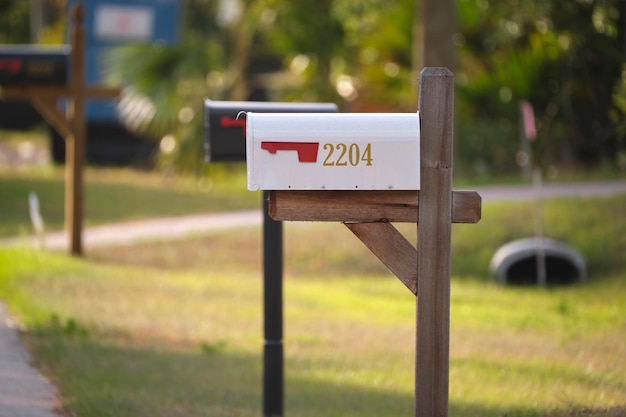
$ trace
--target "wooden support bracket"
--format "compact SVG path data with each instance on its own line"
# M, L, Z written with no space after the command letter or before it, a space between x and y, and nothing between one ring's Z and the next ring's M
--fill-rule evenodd
M66 137L74 134L71 124L63 113L59 111L56 102L56 98L43 96L39 97L32 96L31 99L32 104L37 110L55 130L64 137Z
M344 223L383 263L413 294L417 294L417 251L411 244L391 223L380 222L376 223Z
M318 191L283 190L269 192L269 214L274 220L285 221L320 221L343 222L383 263L413 294L417 294L418 252L411 244L391 223L396 222L418 223L419 191L392 190L384 191ZM451 218L453 223L477 223L481 216L481 197L476 191L452 191L452 209Z

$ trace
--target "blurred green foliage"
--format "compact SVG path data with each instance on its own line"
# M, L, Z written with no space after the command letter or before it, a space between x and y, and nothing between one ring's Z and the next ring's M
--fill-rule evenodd
M459 97L459 137L457 144L463 153L461 164L471 171L477 168L497 173L516 167L513 155L519 150L520 132L519 102L525 100L533 104L537 125L537 140L532 145L532 159L540 166L554 165L571 166L607 164L622 170L626 142L623 128L625 117L623 102L624 83L626 79L626 3L618 0L558 2L554 1L502 2L487 0L461 0L458 4L460 13L458 38L460 69L457 73Z
M152 116L143 120L129 120L129 125L156 138L175 138L176 147L161 155L160 166L195 171L201 170L203 133L202 112L203 97L215 100L254 100L336 102L343 111L417 111L416 74L413 67L412 52L413 12L414 0L381 1L332 0L297 2L278 0L219 1L186 0L185 5L185 35L176 52L151 45L135 45L113 51L108 60L112 80L133 87L128 92L136 96L135 100L149 99L154 105ZM153 60L170 62L172 66L152 65Z
M29 18L30 2L24 1L18 1L0 0L0 44L5 43L28 43L30 39L30 31Z
M170 49L159 45L134 45L112 52L106 69L112 80L128 86L123 103L131 109L149 102L150 112L126 112L136 115L125 120L130 127L157 140L167 137L160 159L163 168L202 171L202 100L332 101L338 104L342 111L375 112L414 112L417 108L420 61L418 42L422 21L420 3L431 0L309 0L295 2L280 0L183 0L183 36L180 45ZM564 2L553 0L456 0L456 10L450 10L450 19L456 19L455 43L457 68L453 68L457 83L455 172L466 176L511 174L519 172L521 162L527 159L542 167L607 166L617 171L626 171L626 3L622 0L575 0ZM522 136L519 105L523 100L533 105L537 128L537 139L531 144L528 158L520 158ZM24 22L24 1L8 0L0 4L3 9L0 34L7 33L9 14L18 13Z

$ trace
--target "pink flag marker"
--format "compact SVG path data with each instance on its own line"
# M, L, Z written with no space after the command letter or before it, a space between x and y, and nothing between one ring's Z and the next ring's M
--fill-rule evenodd
M535 121L534 111L532 106L529 102L524 100L520 102L520 107L522 114L522 119L523 123L524 133L527 139L531 141L535 140L537 136Z

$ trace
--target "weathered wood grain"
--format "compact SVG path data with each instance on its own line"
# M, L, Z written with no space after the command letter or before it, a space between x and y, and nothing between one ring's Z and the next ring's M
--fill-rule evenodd
M269 214L274 220L289 221L329 221L358 223L389 222L409 222L414 223L418 221L419 191L401 191L397 190L377 191L286 191L271 191L269 199ZM451 218L453 223L475 223L480 220L481 212L481 197L476 191L453 191L452 196L452 209Z
M417 325L416 332L415 417L443 417L448 415L449 369L450 289L450 262L452 194L451 190L453 133L454 79L452 73L446 68L426 68L421 72L419 106L421 127L420 136L420 199L418 219L419 240L418 246Z
M414 295L417 291L417 251L405 237L390 223L379 222L375 223L344 223L387 267Z

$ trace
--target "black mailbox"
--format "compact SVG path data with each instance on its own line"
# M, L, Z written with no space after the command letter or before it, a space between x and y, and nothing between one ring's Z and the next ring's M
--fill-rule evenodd
M240 112L277 113L338 113L338 107L332 103L292 103L258 102L214 101L206 99L204 105L205 141L205 162L246 161L246 144L245 135L246 122L245 115L238 116Z
M29 45L4 45L0 47L0 85L63 85L67 83L68 77L69 56L71 51L71 47L67 46L52 48L48 47L40 47Z

